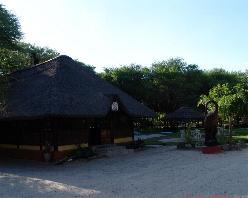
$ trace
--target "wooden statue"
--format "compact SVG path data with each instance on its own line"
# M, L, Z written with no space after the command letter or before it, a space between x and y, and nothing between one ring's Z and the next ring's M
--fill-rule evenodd
M218 104L214 101L210 101L206 103L205 110L205 120L204 124L205 128L205 145L208 146L213 146L218 145L217 139L216 138L218 122ZM212 103L213 105L214 103L215 108L213 112L209 112L208 114L208 105Z

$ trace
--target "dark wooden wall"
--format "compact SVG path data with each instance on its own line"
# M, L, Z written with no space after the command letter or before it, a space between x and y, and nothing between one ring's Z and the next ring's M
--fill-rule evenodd
M46 141L54 145L56 150L58 146L63 145L76 144L89 143L91 136L92 128L97 126L100 132L99 137L99 144L107 144L114 143L114 139L118 138L131 137L133 136L133 122L125 113L121 112L114 112L109 115L105 118L101 119L94 119L70 118L50 118L40 119L26 120L22 120L0 121L0 144L30 145L45 145Z
M46 141L48 141L58 146L59 145L73 144L88 143L88 136L89 130L86 121L79 119L54 118L54 119L30 120L24 120L0 121L0 144L6 144L29 145L44 145Z
M122 112L114 112L110 117L110 128L111 132L115 139L117 138L132 137L133 135L133 129L134 129L132 120L127 115Z
M35 129L35 125L38 125L39 127L39 122L32 123L31 125L26 121L4 121L6 122L1 121L0 124L0 144L16 144L16 145L20 144L35 145L39 145L41 141L41 131L38 126Z
M57 138L57 142L56 142L58 145L75 144L87 143L88 141L89 129L89 122L85 120L78 118L73 118L75 119L69 118L56 118L58 119L54 119L51 124L52 125L52 129L55 133L55 135Z

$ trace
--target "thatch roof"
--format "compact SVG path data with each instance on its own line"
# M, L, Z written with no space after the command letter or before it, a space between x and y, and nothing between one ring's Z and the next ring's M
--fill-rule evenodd
M203 120L204 118L204 113L197 110L193 108L189 107L181 107L175 111L171 113L167 114L167 119L170 120L182 121L197 120Z
M99 117L104 117L110 112L113 99L113 96L119 100L122 108L128 115L135 118L138 117L152 117L154 112L124 92L97 76L96 74L67 56L59 56L59 57L33 67L12 73L9 77L9 85L7 93L6 106L5 111L0 116L1 119L6 118L31 118L51 116Z

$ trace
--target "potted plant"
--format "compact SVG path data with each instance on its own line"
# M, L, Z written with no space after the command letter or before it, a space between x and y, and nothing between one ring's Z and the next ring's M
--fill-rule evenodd
M43 152L44 160L47 162L51 161L52 153L52 148L51 144L47 141L45 143Z

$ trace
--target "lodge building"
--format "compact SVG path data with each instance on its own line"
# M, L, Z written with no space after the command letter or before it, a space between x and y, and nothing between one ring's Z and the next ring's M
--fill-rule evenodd
M116 87L102 79L93 72L71 58L63 55L43 63L21 70L11 73L8 77L5 100L5 105L0 114L0 153L7 155L32 159L41 159L44 150L44 146L48 141L52 146L54 159L57 159L76 148L80 145L82 147L103 144L116 144L129 142L133 140L133 132L134 128L133 123L135 119L152 117L154 113L152 110L140 103L130 96Z

